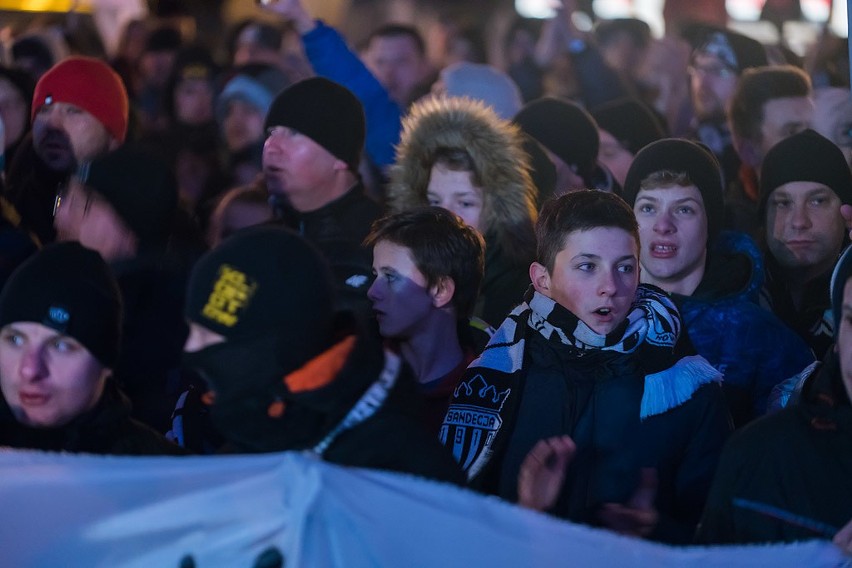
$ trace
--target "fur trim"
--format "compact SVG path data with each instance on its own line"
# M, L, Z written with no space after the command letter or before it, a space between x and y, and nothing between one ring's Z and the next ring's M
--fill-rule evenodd
M483 206L479 227L483 234L493 234L509 256L521 256L527 263L535 246L533 227L537 214L535 204L536 191L530 174L529 157L522 147L522 134L517 126L501 119L482 102L466 98L441 97L427 99L412 106L410 112L403 121L403 132L397 150L396 163L390 168L390 181L387 194L390 212L397 212L428 204L426 192L435 154L441 148L462 148L471 156L483 188Z
M641 404L640 417L644 419L667 411L686 402L703 385L712 382L722 382L722 374L714 368L702 356L688 356L681 359L670 368L663 371L646 376L643 398Z

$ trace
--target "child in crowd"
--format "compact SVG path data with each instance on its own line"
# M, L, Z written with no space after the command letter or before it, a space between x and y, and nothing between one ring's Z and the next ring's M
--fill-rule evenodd
M430 429L437 433L445 414L450 397L461 375L478 352L472 344L469 321L482 279L484 260L484 245L481 235L457 216L444 208L422 207L392 215L376 222L366 243L373 246L373 268L376 278L367 293L372 302L381 335L397 348L411 367L428 402L426 417Z
M455 390L440 436L466 471L470 484L485 491L538 508L573 521L608 527L618 532L670 542L689 542L697 524L722 446L732 427L719 383L722 376L700 356L680 356L681 318L670 298L658 288L639 284L639 237L635 216L620 196L587 190L566 194L545 204L537 224L537 260L529 268L533 286L497 331L480 357L472 363ZM534 476L523 462L533 448L545 466ZM541 491L549 485L556 489L543 498Z

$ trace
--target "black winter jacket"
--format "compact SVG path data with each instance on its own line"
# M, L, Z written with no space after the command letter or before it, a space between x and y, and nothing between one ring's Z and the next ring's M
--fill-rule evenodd
M579 449L569 466L562 491L552 513L576 522L598 525L597 515L602 503L627 503L638 485L640 468L656 468L658 484L655 506L661 518L650 538L666 542L683 543L690 541L702 511L722 447L732 428L722 390L717 382L701 386L686 402L663 413L640 420L640 408L645 385L632 356L606 351L592 351L580 359L566 359L537 333L531 333L525 355L525 366L528 370L515 422L503 456L494 456L493 462L501 462L498 491L501 496L516 501L517 480L521 462L537 440L564 434L570 435Z
M109 378L101 398L94 408L75 418L67 425L56 428L33 428L20 424L14 417L4 397L0 397L0 445L14 448L81 453L125 455L176 455L187 453L150 428L130 417L130 403L126 396L118 389L113 380Z
M828 538L852 519L852 407L842 384L837 357L832 352L799 403L753 422L736 434L725 447L697 535L700 542L717 544L792 541L819 538Z
M331 265L338 296L339 310L351 311L366 319L372 315L371 304L366 296L366 292L372 280L372 250L361 243L369 233L372 223L383 214L380 205L365 195L363 185L359 182L343 196L315 211L299 212L285 205L279 208L283 223L296 231L317 247Z

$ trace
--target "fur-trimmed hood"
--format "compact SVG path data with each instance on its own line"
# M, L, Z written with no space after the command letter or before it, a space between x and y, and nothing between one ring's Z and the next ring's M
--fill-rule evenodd
M426 191L437 151L443 148L465 150L471 157L483 188L483 206L480 221L480 229L486 239L495 238L507 255L528 261L535 248L533 227L537 216L535 204L535 188L530 174L529 157L522 147L522 134L517 126L499 118L493 110L479 101L466 98L442 97L427 99L412 106L410 112L403 121L403 132L397 150L396 163L390 168L390 181L387 194L389 207L392 212L399 212L417 206L428 204Z

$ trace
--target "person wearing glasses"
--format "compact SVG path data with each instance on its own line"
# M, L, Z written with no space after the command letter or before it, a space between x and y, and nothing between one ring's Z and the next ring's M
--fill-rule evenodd
M128 131L129 105L127 92L119 76L105 62L87 57L70 57L57 64L41 77L36 85L30 112L32 123L31 139L22 141L14 157L9 155L10 164L7 196L20 215L23 227L35 234L42 243L53 242L55 235L51 213L55 192L80 165L117 148L124 142Z
M165 164L131 143L80 167L68 184L59 191L54 202L54 223L58 241L76 241L99 252L115 273L124 298L124 314L122 356L114 369L116 377L133 402L134 416L163 433L167 430L179 387L176 383L180 366L182 346L187 330L181 315L186 276L170 251L170 236L177 208L177 185L172 173Z
M723 28L700 25L695 25L684 33L694 48L688 69L688 78L693 116L692 137L710 148L722 166L726 185L736 178L740 163L732 145L730 129L727 123L726 110L736 88L741 74L747 69L768 65L766 53L762 45L755 40Z

